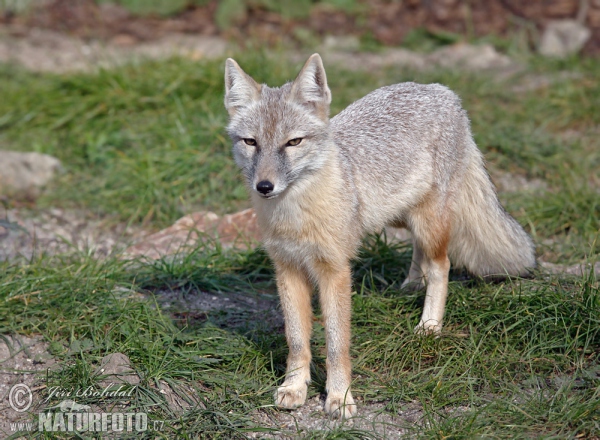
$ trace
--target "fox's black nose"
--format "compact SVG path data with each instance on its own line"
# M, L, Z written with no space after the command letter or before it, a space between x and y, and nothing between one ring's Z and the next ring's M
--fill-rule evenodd
M263 195L267 195L273 191L274 187L273 183L267 180L263 180L258 183L256 187L257 191L263 194Z

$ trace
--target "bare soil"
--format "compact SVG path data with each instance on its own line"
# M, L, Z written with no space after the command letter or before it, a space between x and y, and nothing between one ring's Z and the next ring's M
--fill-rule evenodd
M38 337L33 337L0 335L0 437L4 438L12 434L11 423L31 421L38 408L42 393L45 388L43 380L46 370L56 366L56 361L48 352L48 344ZM15 391L14 386L20 386L27 386L31 393L31 407L24 411L17 411L11 406L9 397L12 390L13 398ZM19 410L24 409L17 404L27 402L29 397L25 394L14 400Z
M102 219L88 212L67 210L55 208L34 211L26 209L5 209L0 206L0 261L22 259L28 260L42 254L52 254L76 252L85 252L97 257L104 257L124 249L128 244L145 236L146 232L139 228L128 226L110 219Z

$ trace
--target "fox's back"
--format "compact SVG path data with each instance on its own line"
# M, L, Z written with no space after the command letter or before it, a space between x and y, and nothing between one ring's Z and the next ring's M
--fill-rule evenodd
M372 92L349 106L331 120L331 127L335 141L340 149L341 158L357 190L360 204L364 208L363 222L368 230L380 227L375 218L389 217L383 212L398 212L398 208L410 207L434 186L448 186L452 175L464 157L465 142L460 141L469 135L469 123L458 96L447 88L438 84L423 85L410 82L383 87ZM379 212L374 212L371 221L369 211L374 209Z

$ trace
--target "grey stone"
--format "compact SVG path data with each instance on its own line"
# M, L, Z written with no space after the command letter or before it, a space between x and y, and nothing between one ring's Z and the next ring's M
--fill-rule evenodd
M581 50L591 35L591 30L576 20L556 20L548 23L541 38L539 49L540 54L546 56L562 58L575 53Z
M375 70L395 66L419 70L428 70L440 67L450 69L466 71L491 71L502 74L513 73L521 69L521 66L509 57L498 52L493 46L485 44L481 45L473 45L462 43L440 48L429 55L401 48L389 48L377 53L354 53L350 56L347 51L339 50L328 50L324 58L327 63L339 64L350 70ZM305 58L304 54L290 57L296 62L301 62Z
M457 69L473 71L504 69L512 67L514 63L509 57L500 53L492 46L487 44L482 45L456 44L441 48L432 53L428 58L430 62L444 68Z
M116 352L118 353L112 353L102 358L100 368L96 371L96 375L107 376L99 383L105 387L112 384L116 385L125 383L132 385L137 385L140 380L138 376L132 368L129 359L125 354Z
M329 35L324 38L323 45L323 49L327 51L346 51L350 52L354 51L358 51L360 47L360 42L357 36L350 35L346 36L339 36Z
M557 264L542 261L540 264L541 268L548 272L552 274L562 274L578 276L587 276L590 272L594 272L596 276L600 276L600 262L596 262L593 266L591 263L583 263L571 265Z
M175 414L180 415L195 407L202 409L206 408L205 404L197 397L197 392L190 386L181 385L176 387L169 385L165 380L158 380L158 392L163 395L169 407ZM155 387L152 383L150 387L154 388Z
M152 59L162 59L174 56L180 56L194 60L218 58L224 55L227 49L227 41L220 37L171 33L156 40L135 44L124 44L120 37L108 42L94 41L87 41L58 32L35 28L27 29L27 36L20 38L15 38L8 35L0 37L0 62L17 63L32 71L50 72L95 71L101 68L110 68L121 65Z
M62 169L60 161L54 157L44 154L33 152L0 151L0 194L18 194L35 195L39 189L43 187L55 176L56 172Z

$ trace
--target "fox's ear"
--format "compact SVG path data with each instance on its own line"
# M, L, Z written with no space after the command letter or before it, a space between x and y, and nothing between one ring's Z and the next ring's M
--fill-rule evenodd
M328 87L325 70L320 55L315 53L311 55L293 83L290 96L293 100L314 106L319 114L327 118L331 101L331 93Z
M234 59L228 58L225 65L225 106L230 115L233 116L238 108L247 106L260 98L261 86L242 70Z

